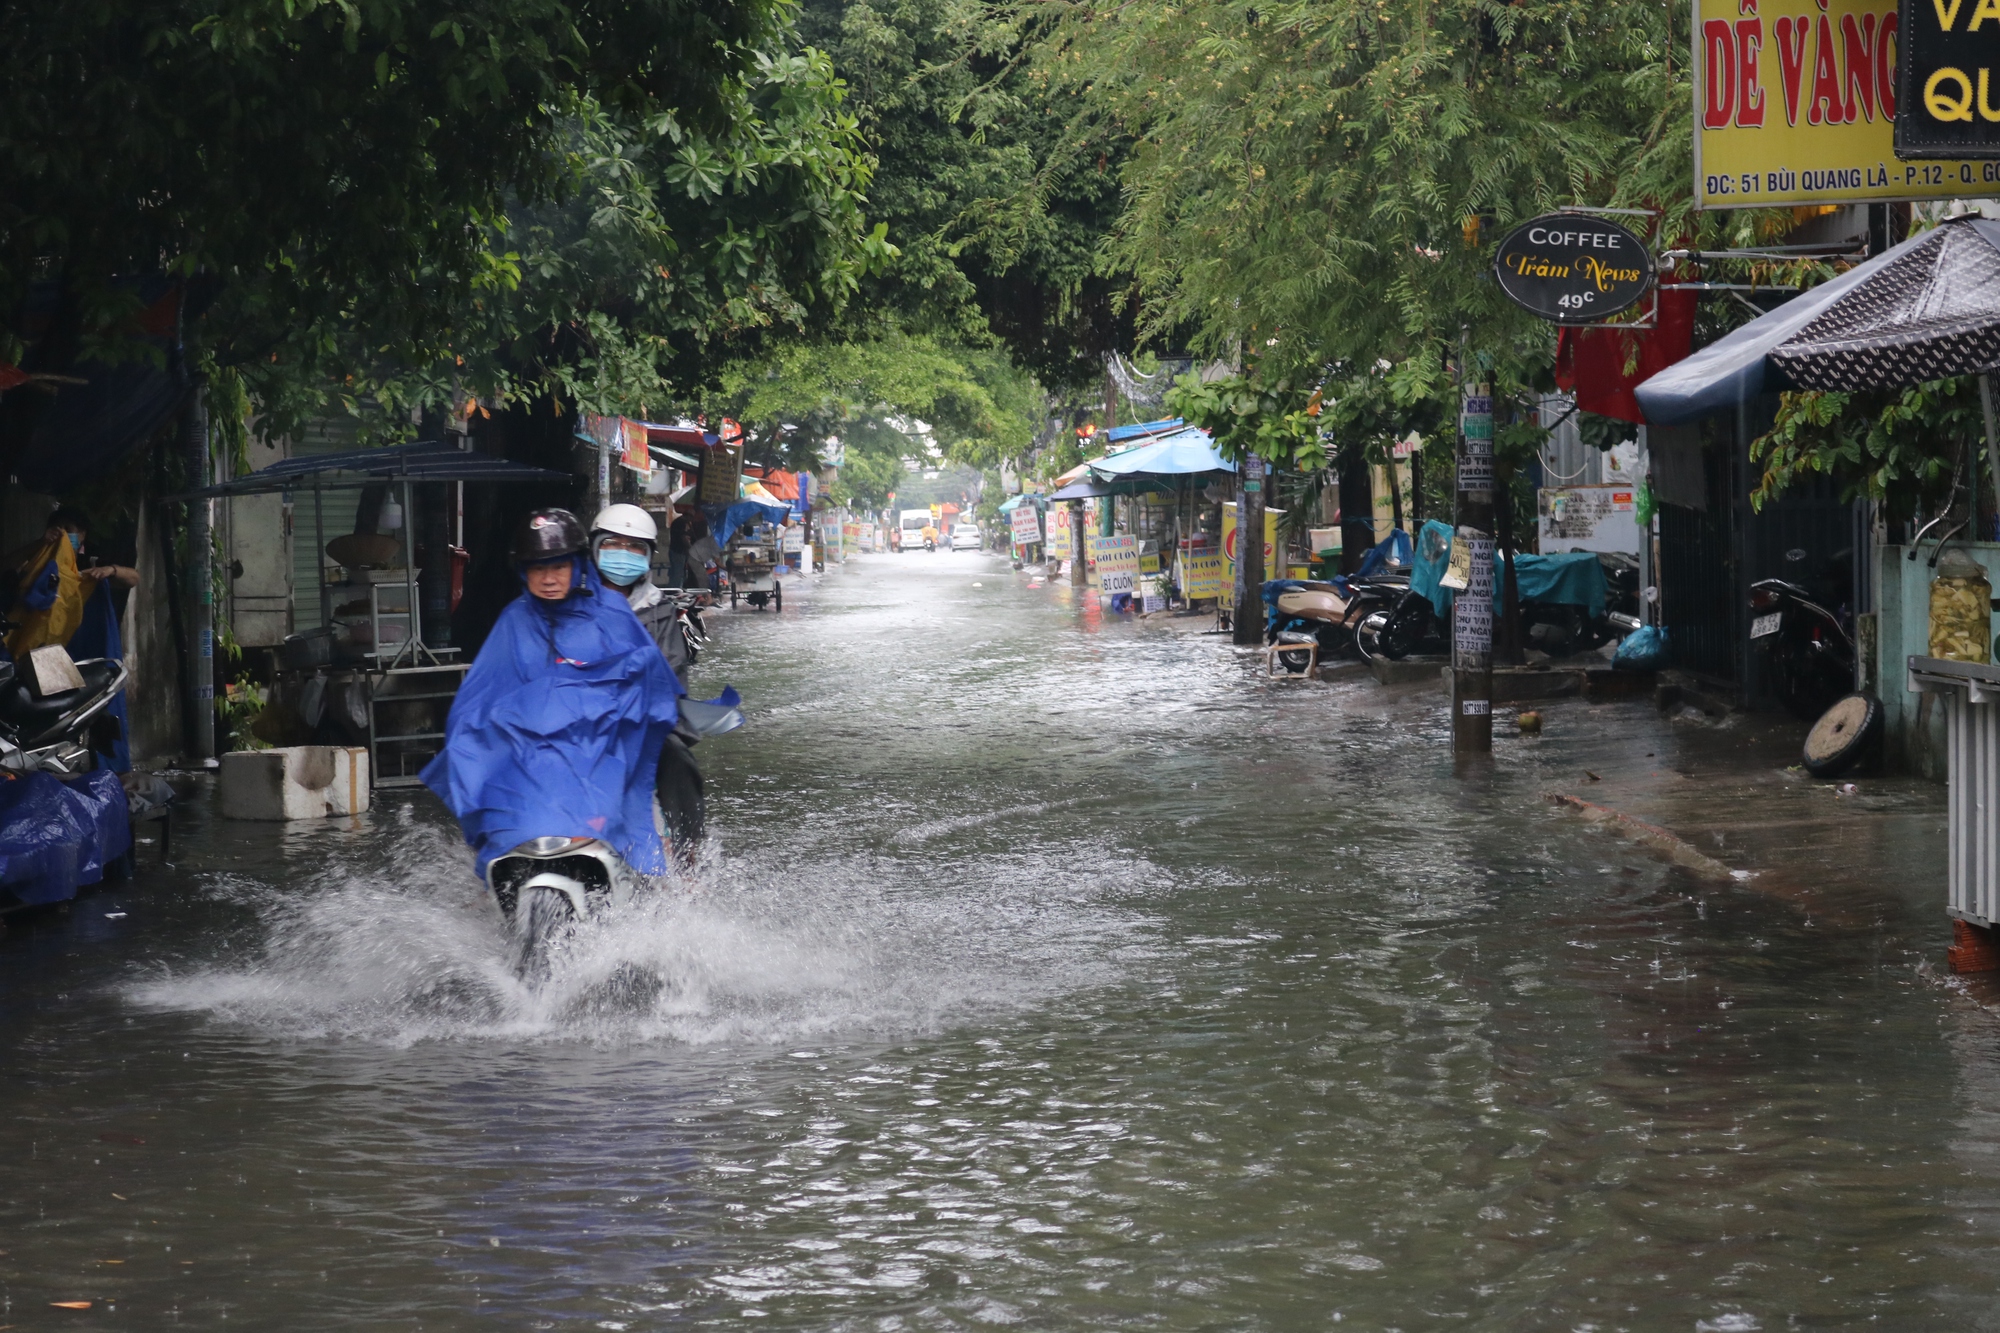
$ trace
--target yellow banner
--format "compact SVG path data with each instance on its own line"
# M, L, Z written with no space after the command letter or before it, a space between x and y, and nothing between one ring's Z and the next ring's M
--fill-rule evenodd
M1050 508L1046 516L1045 557L1049 562L1073 558L1070 522L1070 508L1066 505L1057 505Z
M1233 580L1237 538L1237 505L1233 502L1225 502L1223 506L1222 554L1228 569L1228 577ZM1277 547L1277 532L1278 522L1285 512L1267 508L1264 512L1264 566L1267 578L1281 577L1273 564Z
M1185 554L1180 557L1179 582L1182 596L1188 600L1226 597L1231 595L1228 572L1219 551Z
M1897 110L1898 6L1886 0L1694 0L1695 195L1698 208L1720 208L1968 197L2000 193L2000 162L1948 160L1901 161L1892 153L1893 125Z

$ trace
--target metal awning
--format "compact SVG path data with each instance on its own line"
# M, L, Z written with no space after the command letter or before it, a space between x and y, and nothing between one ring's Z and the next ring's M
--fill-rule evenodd
M680 452L654 444L649 446L649 452L655 460L675 464L683 470L698 470L701 466L700 460Z
M572 474L509 461L432 440L413 444L286 459L249 474L218 485L166 497L171 500L265 494L290 490L306 481L326 490L356 489L386 481L403 481L412 483L473 481L567 483L575 480Z

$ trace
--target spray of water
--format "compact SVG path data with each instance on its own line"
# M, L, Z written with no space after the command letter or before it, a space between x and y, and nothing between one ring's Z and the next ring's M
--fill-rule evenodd
M690 1043L787 1041L827 1033L902 1035L1108 981L1134 956L1132 921L1116 886L1145 877L1145 865L1126 862L1100 876L990 860L947 877L901 862L834 857L791 865L774 849L731 857L715 847L682 879L579 926L553 952L549 977L532 985L516 976L516 947L452 831L413 823L379 836L374 853L358 848L342 865L277 884L235 876L214 878L205 891L250 909L259 924L256 942L238 955L148 976L126 986L127 998L146 1007L207 1013L216 1020L291 1040L354 1039L399 1045L479 1039Z

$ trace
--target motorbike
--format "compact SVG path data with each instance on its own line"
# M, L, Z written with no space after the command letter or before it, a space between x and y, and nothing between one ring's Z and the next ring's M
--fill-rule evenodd
M1327 580L1273 580L1265 584L1262 595L1266 606L1266 642L1275 645L1297 645L1296 649L1281 648L1276 657L1280 666L1291 672L1303 672L1311 659L1310 646L1317 644L1319 658L1328 661L1357 649L1357 631L1370 617L1394 607L1409 589L1410 540L1399 529L1367 553L1356 573Z
M1606 578L1607 598L1604 609L1593 617L1584 606L1521 600L1521 623L1526 645L1558 658L1589 651L1629 633L1641 626L1638 562L1622 553L1601 553L1597 556ZM1423 593L1407 592L1388 610L1370 615L1357 629L1357 644L1365 657L1384 656L1394 661L1421 652L1444 652L1448 647L1447 631Z
M1802 719L1813 720L1854 689L1855 649L1853 638L1842 618L1800 584L1772 578L1753 583L1750 595L1752 649L1762 655L1774 693L1789 711Z
M127 680L127 670L120 661L98 658L73 663L59 646L39 649L24 663L8 660L0 652L0 770L18 773L47 772L64 778L92 771L96 752L108 752L115 739L116 721L106 711ZM42 683L72 676L79 683L66 688L44 689Z
M528 839L488 863L486 881L518 947L517 974L530 982L547 979L553 949L581 923L627 904L649 882L608 843L595 838L549 834ZM682 699L676 732L667 739L656 811L676 859L686 865L702 832L701 778L687 747L701 739L734 731L744 724L739 693L730 687L714 700Z
M695 589L667 590L661 601L672 609L674 627L663 650L677 675L684 678L687 672L697 661L701 651L709 643L701 613L713 600L707 592Z

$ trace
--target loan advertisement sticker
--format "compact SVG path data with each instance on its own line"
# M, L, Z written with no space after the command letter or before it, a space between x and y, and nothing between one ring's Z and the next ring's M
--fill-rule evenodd
M1696 205L1704 209L1965 197L2000 189L2000 162L1953 160L1902 161L1895 156L1897 119L1920 109L1899 106L1898 49L1902 36L1898 4L1876 0L1694 0L1693 41ZM1974 113L1977 88L1961 110L1958 85L1948 77L1928 91L1950 117ZM1980 0L1960 0L1969 24ZM1912 88L1909 95L1923 104L1924 89Z

